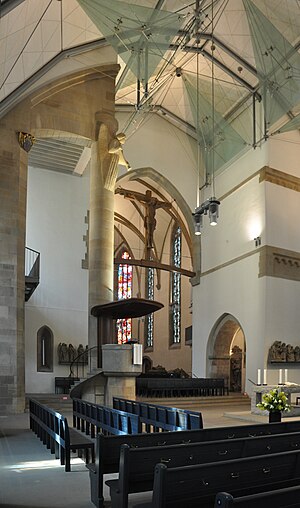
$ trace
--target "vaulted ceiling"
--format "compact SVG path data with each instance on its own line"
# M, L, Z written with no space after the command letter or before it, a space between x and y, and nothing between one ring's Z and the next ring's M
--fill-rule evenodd
M96 65L98 52L108 42L118 54L121 69L117 79L116 109L129 113L125 129L129 133L147 120L148 115L159 114L197 139L200 149L206 154L204 163L207 170L211 170L210 149L214 147L214 165L217 169L247 148L253 146L262 138L275 132L299 128L300 80L300 2L296 0L195 0L194 2L175 0L0 0L0 115L5 113L33 83L50 72L53 79L60 63L67 58ZM65 169L76 167L85 147L80 147L77 159ZM59 141L56 153L67 149L64 143ZM35 164L39 164L37 145L35 146ZM45 154L45 142L41 142L39 149ZM262 109L264 121L260 121L262 115L254 113Z

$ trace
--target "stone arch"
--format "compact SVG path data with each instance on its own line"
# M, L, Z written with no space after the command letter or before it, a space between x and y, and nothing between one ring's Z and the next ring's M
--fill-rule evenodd
M246 342L244 333L241 324L232 314L224 313L216 322L210 334L207 347L207 373L208 377L224 378L227 382L230 390L235 391L243 392L245 388L245 368Z
M191 284L194 285L198 284L200 280L201 252L201 239L197 236L194 235L194 226L192 212L188 204L174 185L163 175L153 168L149 167L139 168L131 171L118 178L116 186L122 184L122 180L128 180L132 181L137 180L141 181L145 178L148 178L153 181L170 194L178 206L187 224L190 240L189 244L193 268L195 275L191 280Z
M37 372L53 372L53 333L51 329L46 325L44 325L38 330L37 335Z
M153 364L153 363L152 359L148 356L144 356L143 359L142 373L143 372L145 374L152 368Z

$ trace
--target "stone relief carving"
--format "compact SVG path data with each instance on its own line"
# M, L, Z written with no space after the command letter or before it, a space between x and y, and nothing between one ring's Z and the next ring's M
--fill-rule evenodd
M88 362L88 356L87 352L88 346L84 347L81 343L76 349L71 343L68 345L65 343L60 342L57 347L58 363L61 364L71 364L79 355L83 355L78 359L78 363L82 363L87 364Z
M283 342L276 340L269 349L268 360L269 363L276 362L282 362L287 363L300 362L300 347L295 345L295 347L290 344L287 344Z

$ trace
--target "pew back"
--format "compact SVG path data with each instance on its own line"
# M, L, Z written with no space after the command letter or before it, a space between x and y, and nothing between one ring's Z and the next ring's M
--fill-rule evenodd
M287 487L299 484L300 478L300 451L291 451L282 453L251 457L205 464L173 468L168 468L163 464L157 464L155 468L152 503L151 508L164 508L168 507L177 508L187 505L191 508L211 506L217 493L223 490L228 490L236 496L250 495L262 491L275 489L279 487ZM144 505L140 504L140 508Z
M265 508L269 506L273 508L292 507L300 507L300 486L295 486L286 488L278 489L271 491L265 491L260 493L238 497L234 497L230 494L226 492L218 493L215 500L215 508L232 508L236 506L243 508Z
M157 422L164 425L166 430L176 430L176 428L184 430L201 429L203 426L202 414L200 412L165 406L161 405L135 401L123 398L115 397L113 399L113 407L116 409L139 415L145 425L154 429L158 427Z
M237 439L186 444L143 448L130 448L127 444L121 445L119 472L119 479L106 482L111 490L112 508L127 508L129 493L151 490L154 476L154 468L157 463L162 463L172 468L189 465L231 460L243 457L248 457L276 452L300 449L300 432L291 434L241 438Z

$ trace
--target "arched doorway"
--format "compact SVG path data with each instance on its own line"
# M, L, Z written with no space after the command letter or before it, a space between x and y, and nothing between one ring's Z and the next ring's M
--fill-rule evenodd
M217 322L213 328L209 338L207 350L207 375L210 377L223 378L226 380L229 390L233 392L244 392L245 388L246 345L245 336L241 326L237 319L233 316L229 314L224 314Z

